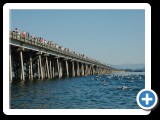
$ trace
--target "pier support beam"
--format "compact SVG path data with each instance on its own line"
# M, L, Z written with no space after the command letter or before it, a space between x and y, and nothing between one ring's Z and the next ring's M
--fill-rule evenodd
M10 74L10 81L12 81L12 67L11 54L11 48L10 48L9 61Z
M39 59L37 59L37 63L38 71L38 79L40 79L40 70Z
M49 70L48 61L48 57L46 55L46 62L47 72L47 76L49 80L50 78Z
M87 76L88 66L86 63L85 68L85 76Z
M93 68L93 75L97 74L96 73L96 71L94 67Z
M91 75L95 75L93 73L93 66L91 66Z
M28 75L29 81L31 79L31 75L30 68L30 63L28 66Z
M63 75L62 70L62 64L59 60L59 67L60 75L60 79Z
M78 61L77 63L76 61L77 65L77 76L80 76L79 65Z
M100 68L98 68L98 75L100 75Z
M46 79L47 77L47 69L46 60L45 63L42 61L42 67L43 75L43 79Z
M43 75L42 66L41 55L39 55L39 61L40 65L39 63L40 67L40 73L41 79L43 79Z
M59 62L58 58L56 58L58 71L58 76L60 79L60 73Z
M52 78L54 78L54 59L52 63L53 64L52 67L53 65L52 70Z
M89 65L87 65L87 69L86 73L87 72L86 74L88 77L89 73Z
M107 69L105 67L105 74L107 74Z
M91 75L93 75L93 66L91 66Z
M100 74L102 74L102 69L100 67L100 71L99 69Z
M91 69L91 74L94 75L94 66L92 66Z
M33 80L33 72L32 61L32 57L30 55L30 66L29 64L30 68L30 79Z
M102 74L102 69L100 67L100 74Z
M98 74L98 67L96 66L95 70L95 74L99 75Z
M49 61L50 71L50 79L54 78L52 76L52 69L51 60Z
M91 75L91 66L89 66L88 71L88 73L86 74Z
M72 62L72 77L75 77L75 72L74 65L74 61L70 61Z
M84 76L84 67L82 63L81 66L81 76Z
M68 63L66 59L65 61L66 69L66 77L69 77L68 67Z
M100 68L98 68L98 76L100 73Z
M23 60L23 56L22 51L20 51L20 55L21 67L21 80L24 81L25 80L24 75L24 69Z

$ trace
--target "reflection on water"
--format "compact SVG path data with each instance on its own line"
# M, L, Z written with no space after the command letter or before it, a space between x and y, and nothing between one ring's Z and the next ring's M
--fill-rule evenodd
M136 72L130 72L126 73L116 73L103 75L99 75L80 77L64 79L42 80L27 81L19 83L12 83L10 88L11 92L11 98L10 107L14 109L68 109L66 108L73 109L128 109L139 109L139 108L136 102L136 96L139 91L144 88L145 78L145 76L143 72L140 73Z

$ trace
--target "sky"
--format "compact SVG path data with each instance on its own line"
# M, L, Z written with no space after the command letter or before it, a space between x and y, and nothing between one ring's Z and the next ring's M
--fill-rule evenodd
M53 42L70 49L83 54L92 58L99 60L99 61L108 65L131 64L145 64L145 10L39 10L32 10L26 9L28 10L10 10L10 30L15 30L13 29L18 28L20 32L25 31L30 33L30 35L34 35L38 37L43 37L48 41L52 40Z

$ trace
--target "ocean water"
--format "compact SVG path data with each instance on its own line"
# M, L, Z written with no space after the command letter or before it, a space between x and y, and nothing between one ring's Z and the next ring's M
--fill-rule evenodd
M123 72L121 73L116 73L110 74L98 75L79 77L58 79L48 80L40 80L26 81L23 83L11 83L10 88L10 108L13 109L141 109L137 104L136 100L136 96L141 89L144 89L145 85L145 76L144 72Z

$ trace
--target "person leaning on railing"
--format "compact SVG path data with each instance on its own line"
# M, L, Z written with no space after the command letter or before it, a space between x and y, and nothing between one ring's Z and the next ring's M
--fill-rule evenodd
M17 37L19 40L20 36L20 32L17 32Z
M16 28L12 31L11 30L11 34L14 36L17 36L18 34L18 29Z
M47 43L48 45L52 45L51 41L48 41Z
M40 36L39 41L41 44L42 46L44 43L43 37L42 39Z
M18 33L18 31L19 33L18 28L14 28L16 29L12 32Z
M22 33L22 38L25 38L26 36L26 32L24 30Z
M46 41L43 37L42 40L44 45L46 42Z
M33 34L32 36L31 34L30 39L31 41L35 41L36 43L36 40Z

